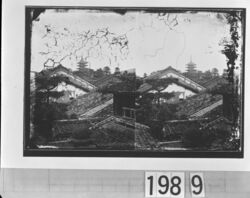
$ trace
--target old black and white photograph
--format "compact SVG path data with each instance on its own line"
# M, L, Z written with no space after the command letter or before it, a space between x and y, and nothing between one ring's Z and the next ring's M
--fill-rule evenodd
M25 35L25 56L24 155L51 156L146 157L243 157L243 126L244 72L245 10L237 8L209 8L117 7L37 7L27 6L26 10Z

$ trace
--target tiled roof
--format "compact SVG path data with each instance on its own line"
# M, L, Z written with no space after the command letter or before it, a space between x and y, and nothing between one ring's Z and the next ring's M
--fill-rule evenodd
M217 117L214 121L213 119L212 121L207 123L202 127L203 129L216 127L217 125L221 125L222 123L230 125L234 124L233 123L223 116L222 116L218 118Z
M187 89L192 91L196 93L199 92L195 87L182 81L178 79L177 78L177 82L175 78L173 78L173 84L176 84ZM151 90L152 90L152 86L148 83L146 82L142 84L137 91L142 93L147 92ZM169 79L171 79L170 77Z
M147 80L152 79L159 79L163 76L168 72L171 72L175 74L181 78L181 79L179 79L177 77L178 81L177 82L173 82L179 85L195 92L199 92L199 90L202 90L206 88L196 82L190 79L183 75L177 70L170 66L165 69L161 70L158 71L153 73L147 77L145 79L145 83L140 86L138 90L138 91L143 93L144 92L150 91L152 88L152 86L146 82ZM182 79L187 79L190 83L188 83ZM196 88L199 87L199 89ZM175 79L174 76L173 78ZM171 78L170 76L169 78Z
M77 87L86 91L89 91L96 88L95 85L94 85L87 80L82 78L77 75L76 75L69 69L61 65L58 66L50 69L43 70L39 73L43 75L43 74L47 75L46 74L51 76L55 75L59 72L64 72L68 78L69 82L70 83Z
M213 88L219 84L227 84L228 82L225 78L221 77L217 77L215 78L214 78L204 83L203 86L209 89Z
M157 143L156 145L156 140L152 137L149 131L149 127L145 125L138 123L131 119L127 119L122 117L112 116L109 117L93 126L93 128L106 128L113 127L115 126L117 130L123 129L125 131L129 131L133 132L133 138L134 146L136 150L152 150L156 149Z
M107 75L109 76L105 76L99 79L92 81L93 84L97 87L101 87L106 86L113 83L118 83L122 82L120 79L113 75Z
M213 104L221 100L222 100L222 95L214 95L207 93L200 93L198 94L193 96L189 98L188 98L181 103L179 103L177 114L179 116L185 115L186 116L190 116L203 109L208 107Z
M58 65L58 66L51 68L42 70L40 73L43 74L47 74L52 75L59 71L63 71L69 74L70 74L74 75L72 71L69 69L61 65Z
M137 91L143 93L151 90L152 88L152 86L151 85L147 83L143 83L139 88Z
M152 73L147 77L144 79L151 79L158 78L158 76L163 74L164 72L168 71L172 71L176 73L180 74L180 72L172 67L170 66L162 70L158 70L158 71Z
M202 127L209 122L205 119L197 119L195 120L174 120L165 122L164 127L165 135L178 134L183 134L183 132L187 129L192 128L196 128L198 129Z
M53 131L53 138L58 139L64 139L70 137L74 131L86 128L87 127L89 127L93 124L97 122L99 122L100 119L99 118L95 118L95 119L75 120L62 120L54 121L53 124L52 133Z

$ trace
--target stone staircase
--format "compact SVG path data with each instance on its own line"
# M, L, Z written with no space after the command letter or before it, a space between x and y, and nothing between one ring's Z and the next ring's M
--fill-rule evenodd
M137 125L138 126L142 124L137 123L133 120L131 119L127 119L114 116L109 116L109 117L97 123L93 126L92 125L91 129L100 128L104 125L107 124L107 123L112 121L124 127L135 129Z
M122 128L127 128L127 130L131 130L131 128L134 132L134 136L135 140L134 141L136 150L153 150L157 148L157 144L156 140L152 137L149 131L150 129L148 126L138 123L131 119L128 119L120 117L111 116L97 123L93 126L90 128L93 129L100 128L105 125L111 122L115 123L116 125Z
M180 103L179 104L178 108L177 115L180 116L184 115L188 117L198 117L204 115L210 111L221 105L222 105L222 96L220 95L214 95L207 93L200 93L198 94L193 96L187 99Z
M143 126L139 125L141 126L137 126L137 128L135 130L135 149L138 150L153 150L157 148L157 144L156 140L152 137L149 131L149 127L145 126L145 125Z
M210 105L209 106L202 109L191 115L190 114L190 118L195 118L200 117L211 111L219 106L223 104L223 100L220 100Z
M113 99L111 99L107 101L102 104L99 105L80 115L80 119L83 118L90 117L101 111L105 108L113 104Z
M97 123L90 128L90 129L94 129L98 128L107 123L115 119L115 117L113 116L111 116Z
M89 93L79 97L75 99L69 104L68 109L68 115L70 115L74 114L82 118L91 116L107 107L108 106L113 104L113 95L111 94L103 94L98 92L92 91L94 92L89 92Z

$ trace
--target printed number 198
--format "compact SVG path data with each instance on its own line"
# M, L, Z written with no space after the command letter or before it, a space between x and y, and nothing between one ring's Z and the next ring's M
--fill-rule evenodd
M146 190L146 197L174 197L183 198L184 196L184 173L178 173L172 172L174 173L166 172L162 173L160 172L154 173L156 172L147 172L146 175Z

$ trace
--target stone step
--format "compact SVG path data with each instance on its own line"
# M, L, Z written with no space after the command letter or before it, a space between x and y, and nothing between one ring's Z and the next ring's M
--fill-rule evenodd
M114 104L113 103L113 99L109 100L100 105L97 106L84 113L80 115L80 118L84 117L88 117L92 116L97 113L99 112L110 105Z
M193 118L194 117L200 117L211 111L217 107L223 104L223 100L220 100L207 107L202 109L195 113L189 116Z

